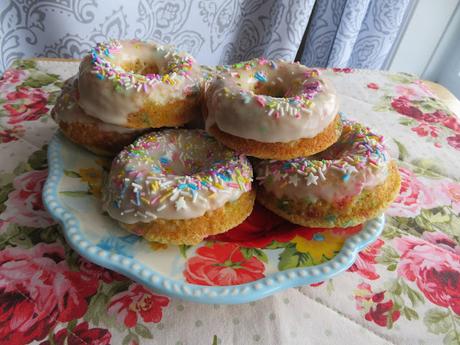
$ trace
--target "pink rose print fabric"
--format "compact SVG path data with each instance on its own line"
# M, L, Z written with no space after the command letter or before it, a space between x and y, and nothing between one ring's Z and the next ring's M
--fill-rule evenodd
M418 215L422 209L430 209L448 202L446 198L442 195L438 195L434 187L429 180L423 180L417 177L414 173L407 169L401 167L399 168L401 179L401 188L398 196L387 212L388 215L406 217L414 217Z
M381 237L359 252L348 269L331 279L296 289L289 289L259 302L235 306L199 305L162 295L120 274L85 259L69 247L60 228L45 209L41 195L48 174L46 154L47 146L56 127L49 114L63 81L61 76L42 71L33 61L21 61L5 72L0 80L0 345L39 344L43 345L174 344L302 344L320 331L323 343L340 344L346 341L343 334L359 334L352 339L358 344L437 344L460 345L460 159L460 119L420 78L408 74L358 70L349 68L318 69L319 73L333 84L339 94L341 115L365 123L383 135L399 168L401 183L399 194L386 213L384 230ZM361 231L362 225L345 229L308 229L288 222L256 204L254 211L245 222L228 232L210 237L196 248L152 246L152 256L164 250L177 250L177 258L173 271L178 280L191 284L229 287L254 282L270 275L272 270L284 270L321 263L336 255L345 238ZM67 178L79 178L79 171L69 171ZM93 191L96 182L88 179L88 190ZM310 88L313 99L318 90L315 83ZM328 250L319 250L318 237ZM270 266L270 259L279 262L278 267ZM319 319L322 327L311 330Z
M417 239L406 237L402 237L395 242L395 246L401 255L401 260L398 266L398 273L409 281L415 282L417 286L427 299L431 302L439 306L451 308L454 313L460 315L460 256L457 249L451 247L455 243L450 243L438 236L427 236L423 239ZM435 246L432 244L439 240L442 246ZM446 246L451 249L445 249Z
M85 313L88 307L86 298L94 294L97 289L98 281L85 279L78 273L71 271L65 259L64 247L54 244L47 244L41 243L29 249L15 248L7 248L0 252L0 308L1 312L0 325L0 343L5 344L26 344L33 340L40 340L44 338L57 322L65 322L82 317Z
M158 323L162 318L163 309L169 305L169 298L152 293L141 285L136 284L132 284L127 291L118 294L113 297L109 304L108 310L109 314L114 315L119 323L124 323L126 327L130 328L135 327L138 321L138 317L147 323L151 322Z
M8 122L10 124L18 124L25 121L33 121L38 119L50 110L47 105L48 94L39 89L29 88L19 88L18 90L11 92L6 95L6 103L2 104L4 109L7 113L9 117Z
M41 194L47 175L47 170L40 170L38 171L31 171L18 176L13 183L14 190L8 195L8 199L5 204L6 209L0 216L1 219L9 221L13 221L17 224L32 227L46 227L54 224L54 220L50 216L44 208Z

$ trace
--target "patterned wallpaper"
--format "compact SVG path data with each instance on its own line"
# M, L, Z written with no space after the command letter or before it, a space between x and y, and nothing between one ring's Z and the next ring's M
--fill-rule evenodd
M144 40L149 39L177 45L179 48L190 52L203 64L229 63L263 55L270 58L283 58L293 60L296 54L309 19L315 0L309 0L109 0L0 0L0 71L9 66L15 59L35 56L58 57L82 57L96 42L112 38L136 38Z

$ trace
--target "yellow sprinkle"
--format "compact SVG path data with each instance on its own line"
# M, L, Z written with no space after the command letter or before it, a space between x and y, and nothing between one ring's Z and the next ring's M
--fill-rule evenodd
M170 191L168 192L164 195L161 197L159 201L162 202L164 201L172 195L172 191Z
M158 190L159 186L159 185L158 181L155 181L151 182L150 186L152 190L152 191L156 192Z

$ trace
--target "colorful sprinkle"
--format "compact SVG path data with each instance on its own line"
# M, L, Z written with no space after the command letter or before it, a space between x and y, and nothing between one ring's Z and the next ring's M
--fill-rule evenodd
M366 168L370 168L374 172L379 171L389 162L388 154L384 145L384 138L376 134L366 127L358 123L343 119L343 132L337 143L333 145L325 151L310 158L298 158L286 161L263 161L259 164L257 181L258 179L261 184L272 183L271 181L286 181L294 186L304 183L308 186L317 184L318 180L323 181L327 179L328 170L332 170L341 173L341 178L344 183L350 181L351 177ZM304 182L300 181L303 177Z

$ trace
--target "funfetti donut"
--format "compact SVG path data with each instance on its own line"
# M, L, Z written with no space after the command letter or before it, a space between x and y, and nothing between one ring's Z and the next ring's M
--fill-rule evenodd
M240 152L263 159L278 159L282 160L311 155L321 151L333 144L340 137L341 127L340 118L337 113L338 109L337 96L331 85L325 80L319 77L318 72L297 63L292 63L262 59L256 59L232 65L220 67L220 75L205 84L203 111L206 121L206 129L217 139L229 147Z
M80 95L79 104L87 114L97 118L104 122L120 126L135 128L152 128L181 126L200 114L198 107L200 98L201 78L200 68L192 56L181 52L177 52L173 47L133 40L124 41L112 40L107 43L99 43L81 63L79 71L79 89Z
M396 164L389 156L383 142L383 138L368 128L358 123L344 120L342 135L336 143L324 152L311 157L301 158L285 161L261 161L258 165L256 170L259 187L257 198L259 202L275 213L294 223L311 227L347 227L361 223L382 213L396 197L400 187L400 177Z
M125 146L131 143L141 134L146 130L138 129L133 129L105 123L96 118L87 115L76 102L78 86L78 80L75 76L65 82L61 94L58 98L54 107L51 112L52 117L58 125L65 136L75 143L82 146L96 154L107 156L114 156Z
M255 198L255 192L252 188L252 168L247 158L228 149L201 130L172 129L146 134L122 151L114 160L103 193L103 207L111 217L117 220L123 228L142 236L149 241L179 244L196 244L209 235L224 232L241 223L251 213Z

